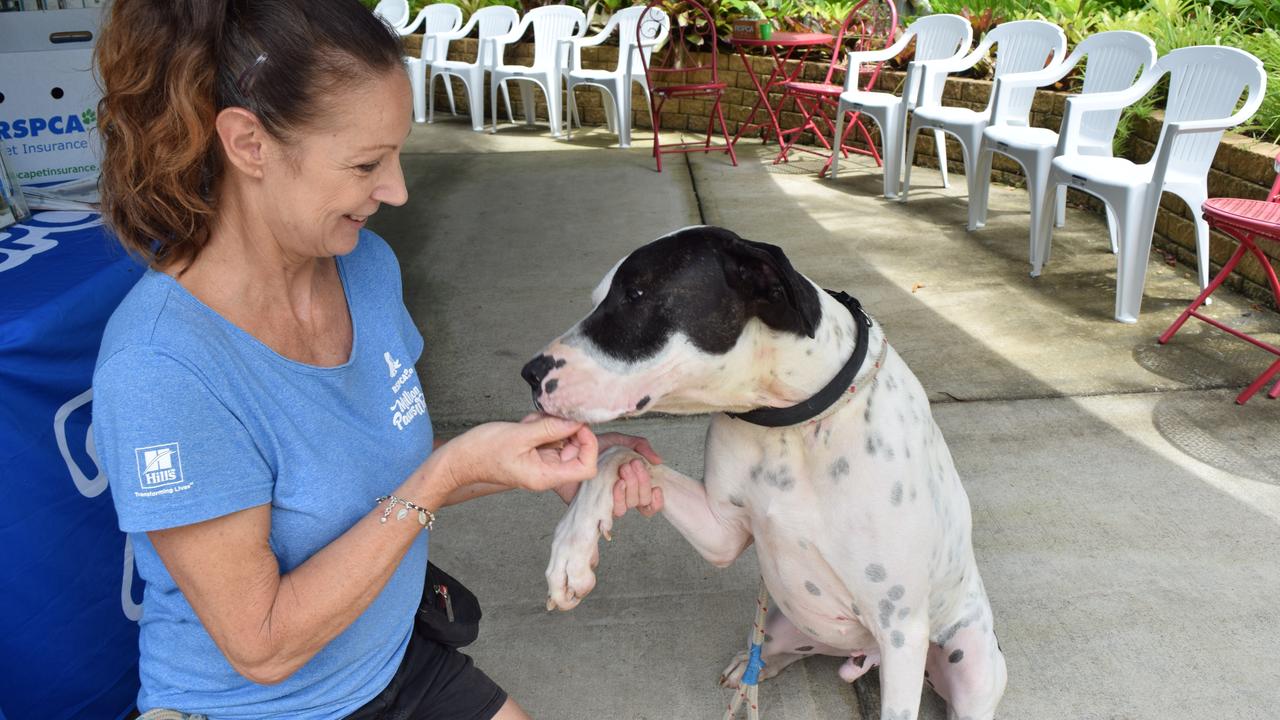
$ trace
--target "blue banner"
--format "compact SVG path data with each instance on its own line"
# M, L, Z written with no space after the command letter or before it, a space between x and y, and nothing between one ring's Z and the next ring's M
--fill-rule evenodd
M90 429L92 372L105 322L144 270L106 233L96 212L41 212L23 224L0 230L0 543L5 561L0 566L0 720L112 719L132 711L138 688L138 619L141 613L142 583L134 571L131 547L118 528L106 479L97 462Z

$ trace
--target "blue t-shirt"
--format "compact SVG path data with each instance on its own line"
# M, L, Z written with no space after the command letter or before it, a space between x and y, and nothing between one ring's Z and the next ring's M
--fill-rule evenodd
M271 505L270 545L284 574L294 569L373 510L375 498L392 492L425 460L432 446L432 429L415 366L424 342L403 304L399 267L391 248L379 237L365 230L355 250L337 260L353 326L352 357L337 367L317 367L286 359L203 304L168 275L149 270L112 315L105 332L94 377L93 432L96 450L107 476L122 530L131 534L138 572L146 582L140 638L140 709L169 708L216 718L340 718L364 704L388 684L403 657L423 587L428 547L427 532L421 534L381 593L360 617L289 678L276 685L258 685L237 674L214 643L160 560L145 532L195 523L259 505Z

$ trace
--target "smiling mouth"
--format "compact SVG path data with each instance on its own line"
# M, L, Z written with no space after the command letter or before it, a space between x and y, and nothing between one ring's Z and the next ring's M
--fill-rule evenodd
M347 214L343 217L357 223L364 223L368 219L369 215L358 216L358 215Z

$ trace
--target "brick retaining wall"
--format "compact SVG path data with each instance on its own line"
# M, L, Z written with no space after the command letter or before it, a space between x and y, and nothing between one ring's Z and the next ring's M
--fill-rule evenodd
M1208 182L1209 196L1264 198L1274 178L1273 160L1280 147L1228 132L1223 139L1213 163ZM1176 196L1165 194L1157 219L1154 246L1187 266L1195 267L1194 227L1191 210ZM724 99L725 116L732 132L746 118L757 94L739 56L732 52L719 52L719 78L729 86ZM663 129L705 132L713 105L709 100L677 100L669 102L662 115ZM1254 258L1247 255L1227 285L1274 308L1276 304L1266 284L1264 271ZM951 78L944 88L944 103L978 109L985 108L991 89L990 81ZM1158 112L1152 118L1135 119L1125 157L1141 163L1151 158L1161 125ZM1032 106L1032 125L1059 129L1067 93L1039 91ZM606 121L599 91L584 88L575 93L583 123L600 126ZM617 47L602 46L582 49L584 67L616 68ZM1024 186L1019 165L1007 158L996 154L992 177L1001 183ZM1211 260L1214 273L1234 250L1235 242L1215 232L1211 240ZM931 132L920 134L915 162L918 166L937 167ZM633 96L633 128L651 127L643 94L637 86ZM508 47L505 60L513 65L532 61L532 43L520 43ZM472 38L451 43L450 59L474 60L477 42ZM880 76L876 88L898 93L905 73L886 70ZM948 163L950 171L963 175L961 150L953 138L948 138ZM1072 190L1069 201L1102 215L1101 201ZM826 72L826 62L811 62L801 71L804 79L820 80ZM772 58L750 57L754 70L762 78L772 69ZM785 128L799 124L802 116L789 106L779 114ZM1264 244L1264 251L1280 268L1280 244ZM441 86L436 84L436 109L447 113L448 103ZM468 113L466 97L455 83L455 98L460 113ZM536 91L535 116L545 121L545 99ZM520 92L513 92L511 100L518 121L522 116ZM420 36L411 36L406 42L415 53ZM867 124L878 143L878 134L873 123ZM803 136L801 142L813 144L813 137ZM850 142L857 146L861 141L851 134Z

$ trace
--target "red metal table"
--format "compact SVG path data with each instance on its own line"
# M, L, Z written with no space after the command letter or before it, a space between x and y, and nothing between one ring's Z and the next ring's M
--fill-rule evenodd
M819 33L774 32L769 39L753 39L733 38L732 42L758 94L758 98L747 117L739 126L731 143L736 144L743 134L754 128L762 129L762 139L767 143L770 132L781 143L783 132L778 120L777 111L769 101L769 91L793 80L800 74L805 59L814 48L833 46L834 35ZM766 48L774 61L774 67L767 80L762 84L746 52L750 48ZM755 122L756 114L763 107L768 116L768 122ZM803 52L795 61L795 67L788 72L786 65L798 50Z

